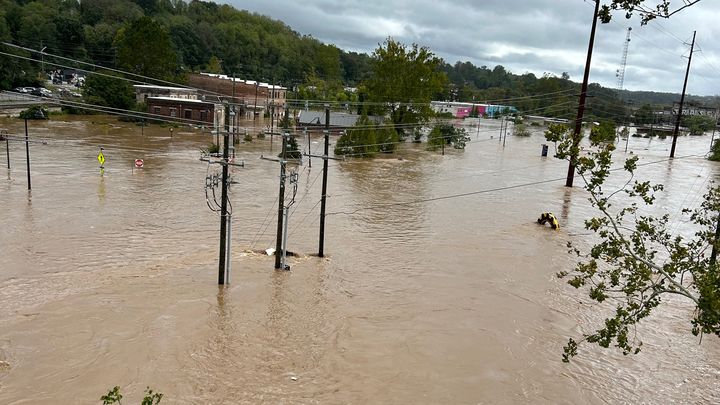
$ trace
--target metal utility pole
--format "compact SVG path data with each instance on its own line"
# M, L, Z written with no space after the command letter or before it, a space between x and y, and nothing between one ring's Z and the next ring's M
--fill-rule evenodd
M221 208L220 244L219 251L219 262L218 285L224 285L226 281L226 266L228 262L228 257L229 251L227 243L228 229L227 193L228 189L228 172L229 144L229 133L226 129L223 136L223 155L222 162L224 162L222 169ZM235 115L229 111L229 104L226 104L226 116ZM226 127L230 124L227 122Z
M283 231L284 201L285 188L286 170L286 160L287 136L283 136L282 145L282 150L280 162L280 181L278 201L278 214L277 235L275 255L275 269L280 269L281 267Z
M330 112L329 105L325 105L325 121L324 144L323 176L321 200L320 219L319 242L319 246L318 257L324 257L324 244L325 222L326 203L327 185L328 158L329 154L329 138Z
M281 269L286 270L290 270L290 266L286 264L287 262L287 244L288 234L289 212L290 208L295 202L295 198L297 191L298 174L295 170L290 173L289 180L290 184L293 186L293 190L292 197L290 203L284 206L284 226L282 248L282 252ZM285 135L287 138L288 134Z
M684 101L689 73L690 68L693 54L694 50L694 44L696 35L696 31L694 31L689 55L681 98L680 100L678 113L673 133L673 140L670 155L671 158L674 158L676 146L677 138L682 117Z
M229 132L225 131L224 136L225 141L223 158L219 160L212 160L205 156L201 156L200 160L213 164L219 164L223 166L221 175L216 174L208 175L205 182L205 190L206 202L209 208L215 212L220 212L221 216L219 266L218 285L229 283L230 277L231 224L232 208L229 204L227 193L228 187L231 182L228 178L228 170L229 166L237 166L244 167L244 162L239 163L230 163L228 158L229 152ZM222 189L221 194L222 201L217 202L215 190L219 185Z
M583 80L581 90L577 115L572 140L573 144L571 148L576 149L580 142L580 135L582 128L582 122L584 114L591 62L598 16L600 0L595 0L595 5L592 25ZM574 161L577 157L571 154L566 181L566 187L572 187L574 178L575 168Z

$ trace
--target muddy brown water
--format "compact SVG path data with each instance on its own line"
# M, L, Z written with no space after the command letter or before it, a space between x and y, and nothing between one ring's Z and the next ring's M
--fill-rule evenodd
M540 156L542 134L498 142L498 124L490 121L469 129L472 139L465 151L427 152L422 145L406 144L397 155L329 163L325 258L317 258L321 161L299 167L297 199L291 210L289 247L302 255L290 258L291 272L274 271L273 258L250 251L274 247L278 164L258 159L271 154L269 138L238 145L236 154L247 166L232 169L233 240L231 281L227 289L216 286L219 218L205 205L204 177L218 169L197 160L212 135L195 130L150 127L144 129L106 117L70 117L30 123L31 138L49 140L49 145L31 144L32 193L27 191L23 143L11 143L11 171L7 173L4 149L0 163L0 404L95 403L109 389L119 384L129 403L138 402L146 385L165 393L163 402L183 404L288 403L720 403L720 342L711 336L700 341L689 333L689 306L680 300L670 302L639 329L645 348L637 357L585 345L571 365L559 361L565 340L590 329L603 313L553 274L574 264L564 245L568 239L590 244L581 222L593 214L580 187L564 188L565 163ZM682 206L697 206L707 183L717 177L718 165L704 160L710 136L679 138L678 159L667 161L670 140L630 138L630 150L642 156L641 176L667 185L654 209L669 213L678 234L693 231L679 213ZM555 212L563 226L557 233L534 223L542 211ZM1 119L0 126L22 135L21 120ZM106 171L101 177L96 159L99 144L105 148ZM322 153L320 137L311 141L312 153ZM135 158L144 158L144 169L131 168Z

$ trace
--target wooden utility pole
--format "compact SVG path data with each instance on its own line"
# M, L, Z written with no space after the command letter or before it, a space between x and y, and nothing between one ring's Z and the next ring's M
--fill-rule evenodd
M580 96L578 109L574 131L572 137L572 148L568 170L566 181L566 187L572 187L574 178L575 168L574 161L577 157L573 151L577 149L579 145L586 100L589 76L593 49L599 9L599 0L595 0L595 5L590 38L588 47L587 56Z
M720 213L718 213L718 221L717 223L715 237L713 241L713 245L711 253L710 261L710 265L714 265L716 261L716 255L717 257L716 248L720 239Z
M694 31L689 55L681 98L680 100L678 113L673 133L673 140L670 155L671 158L674 158L676 146L677 138L681 121L686 90L687 84L692 58L694 48L694 44L696 35L696 31Z

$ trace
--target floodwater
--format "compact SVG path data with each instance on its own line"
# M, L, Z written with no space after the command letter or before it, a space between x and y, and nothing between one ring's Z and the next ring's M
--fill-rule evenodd
M565 242L591 243L582 221L592 215L582 188L564 188L565 163L540 156L542 134L499 142L497 121L468 128L472 138L465 151L428 152L420 145L407 143L398 154L371 159L329 162L325 258L317 258L322 163L317 159L298 167L299 180L289 226L290 272L273 270L274 258L256 252L275 246L279 164L258 158L278 153L277 138L270 153L270 139L238 144L236 154L247 166L232 168L232 267L230 285L217 287L219 217L205 204L204 177L219 170L197 159L212 137L200 131L152 126L145 129L107 117L70 117L30 123L30 138L48 140L48 145L30 144L32 191L27 192L24 143L10 143L10 173L3 152L0 164L0 404L96 403L113 386L120 385L128 403L139 403L146 385L165 394L164 402L176 404L297 403L461 403L720 403L720 341L708 335L701 342L689 333L691 308L682 300L669 302L639 328L644 350L634 357L585 345L570 365L560 361L566 339L591 330L607 308L591 307L587 298L554 276L557 271L571 268L575 260L566 253ZM667 160L671 140L630 138L629 149L642 157L639 177L667 185L654 208L668 214L677 233L692 232L679 208L697 206L708 183L718 176L718 165L704 159L711 137L680 137L676 160ZM557 233L534 222L544 211L555 212L563 226ZM0 126L22 136L21 120L1 119ZM103 145L107 161L102 176L95 156ZM313 154L323 153L320 136L310 142ZM144 159L144 169L132 168L136 158Z

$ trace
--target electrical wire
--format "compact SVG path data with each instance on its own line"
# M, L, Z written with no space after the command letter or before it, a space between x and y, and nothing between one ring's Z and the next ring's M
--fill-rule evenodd
M393 203L375 204L358 208L352 211L339 211L328 213L325 216L338 215L353 215L359 212L371 209L421 204L421 203L430 202L453 199L502 191L561 181L567 179L564 177L557 178L526 183L508 186L500 187L469 192L443 196ZM672 159L668 158L656 161L637 164L637 167L666 162ZM698 157L703 155L687 155L674 158L676 160L693 157ZM623 166L610 171L624 170Z

